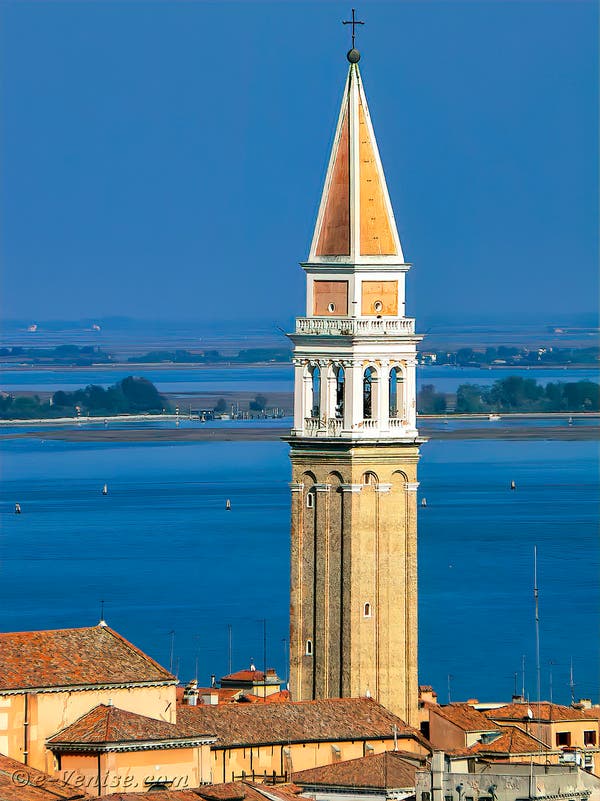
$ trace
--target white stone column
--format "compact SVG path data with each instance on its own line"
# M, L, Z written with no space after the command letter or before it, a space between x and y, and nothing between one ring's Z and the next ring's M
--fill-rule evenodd
M335 365L331 364L326 368L327 372L327 411L326 415L327 419L335 418L335 414L337 390L337 382Z
M416 429L416 360L407 360L404 404L406 412L404 417L408 422L408 429Z
M304 398L305 394L304 379L304 366L300 363L296 362L294 366L294 431L302 431L304 427Z
M358 424L362 422L363 418L363 376L364 372L361 364L355 365L347 370L347 375L351 375L352 379L352 383L349 407L351 411L350 427L357 428Z
M390 397L389 388L389 377L390 369L388 361L382 361L378 371L379 378L378 387L378 410L376 416L379 422L378 427L380 431L387 431L389 428L389 401Z

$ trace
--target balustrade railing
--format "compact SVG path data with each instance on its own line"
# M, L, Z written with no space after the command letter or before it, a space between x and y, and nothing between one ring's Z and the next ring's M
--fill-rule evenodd
M346 335L354 336L371 335L409 335L415 333L415 318L386 319L368 318L300 317L296 319L296 333L303 334Z

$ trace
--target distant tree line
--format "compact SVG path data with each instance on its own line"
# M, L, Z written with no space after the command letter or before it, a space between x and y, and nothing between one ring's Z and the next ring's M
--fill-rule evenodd
M520 377L511 376L495 382L490 388L473 384L463 384L459 386L456 395L455 413L517 412L573 412L600 411L600 384L589 381L582 381L570 383L549 383L545 386L539 384L533 379L527 379Z
M289 348L270 348L266 349L256 348L254 349L244 349L233 355L224 354L216 350L211 350L199 352L192 352L188 350L162 351L164 350L151 351L143 355L129 357L127 361L131 363L159 363L163 362L172 363L219 364L226 363L251 364L269 362L290 362L291 352Z
M506 346L500 346L476 350L466 347L453 351L442 350L432 351L425 350L421 355L421 362L438 365L450 365L479 367L484 366L551 366L572 364L589 365L598 364L600 357L600 348L596 346L585 348L565 348L543 347L531 349Z
M37 395L15 397L11 395L0 396L0 419L49 419L62 417L87 416L109 416L123 414L145 413L156 414L170 409L170 405L151 382L144 378L130 376L106 389L97 385L91 385L73 392L56 391L49 401L42 401Z
M0 359L9 362L26 362L34 364L57 364L83 366L89 366L93 364L113 362L113 357L108 353L95 346L60 345L53 348L24 347L18 346L0 348Z

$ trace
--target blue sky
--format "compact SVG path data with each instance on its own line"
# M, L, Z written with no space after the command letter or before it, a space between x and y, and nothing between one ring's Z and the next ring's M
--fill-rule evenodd
M281 321L303 312L303 274L297 265L307 254L347 67L348 29L340 24L351 8L336 2L273 3L133 2L33 2L9 0L1 5L2 311L5 317L40 319L122 315L145 318L254 319ZM362 73L405 254L415 266L409 274L409 314L428 318L565 316L593 311L597 306L598 136L598 4L584 1L550 2L420 1L358 4L358 15L368 23L358 31Z

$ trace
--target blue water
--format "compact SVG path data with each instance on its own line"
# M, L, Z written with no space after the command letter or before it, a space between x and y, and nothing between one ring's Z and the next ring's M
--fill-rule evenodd
M286 444L275 442L159 443L80 443L18 438L2 441L0 508L0 630L12 630L90 625L97 622L103 598L107 622L169 668L170 631L175 630L174 666L183 681L193 677L197 658L201 682L227 671L228 623L232 626L234 668L262 660L262 619L267 619L269 660L285 678L284 650L288 624L289 518L289 464ZM434 685L444 701L450 673L452 698L507 699L514 690L514 671L520 671L522 654L526 655L528 692L535 693L532 581L533 544L538 544L543 692L547 695L551 661L555 700L568 701L569 662L573 658L577 694L598 699L598 578L599 572L597 451L594 442L434 441L423 446L419 477L428 508L419 508L420 682ZM19 500L24 514L15 516L12 505ZM99 493L104 482L110 487L107 498ZM512 478L517 482L517 492L507 489ZM232 511L225 512L225 498L232 500Z
M271 392L293 392L293 369L291 365L263 365L251 367L209 367L203 368L175 367L171 365L160 368L144 368L139 366L91 369L42 369L36 368L2 369L0 376L0 389L12 392L21 390L38 391L72 391L90 384L109 386L131 374L145 377L154 383L160 391L169 393L251 391L266 393ZM597 368L538 368L534 369L520 368L462 368L447 366L420 366L417 373L418 385L434 384L438 391L453 392L463 383L473 383L490 386L494 381L513 375L536 379L541 385L550 382L570 382L582 380L600 381L600 374Z

